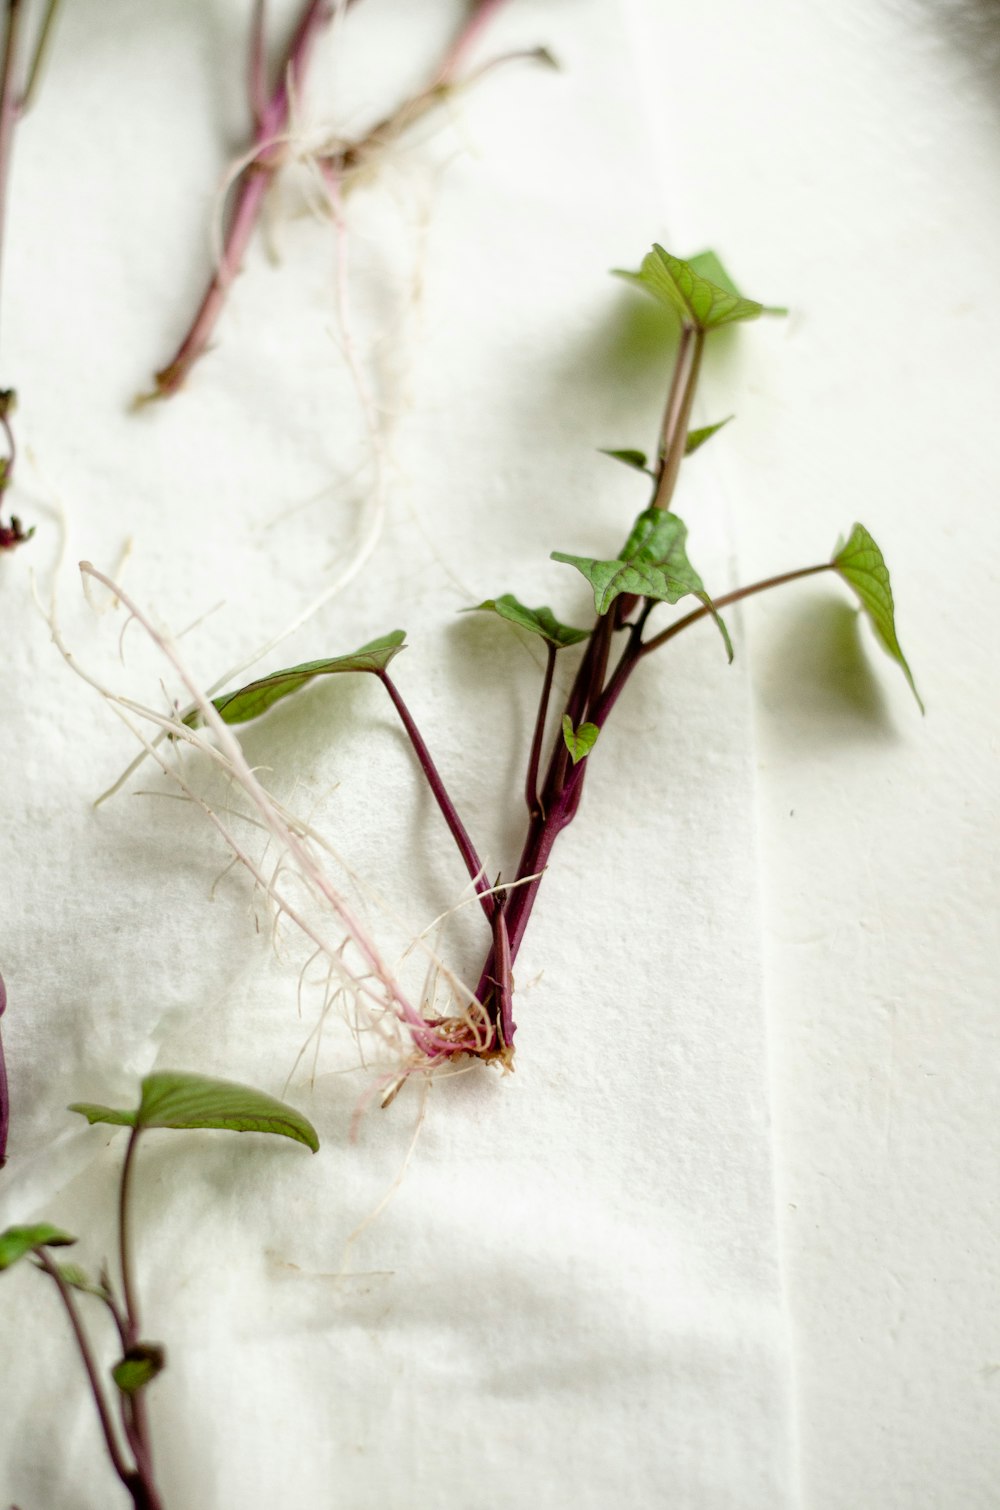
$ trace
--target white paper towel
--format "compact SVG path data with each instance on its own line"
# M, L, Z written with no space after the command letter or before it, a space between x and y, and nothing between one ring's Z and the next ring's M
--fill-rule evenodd
M3 566L6 808L4 977L15 1120L1 1208L4 1222L44 1216L82 1234L81 1262L109 1253L121 1137L76 1125L63 1106L78 1097L127 1103L153 1066L198 1068L281 1091L315 1025L316 993L295 1004L300 951L287 933L273 950L266 911L234 871L206 823L148 768L97 813L88 805L135 753L121 726L62 664L27 590L28 565L49 566L62 509L71 555L113 568L128 537L127 590L175 633L221 605L180 640L184 655L205 684L279 629L334 578L385 502L385 526L367 569L269 659L269 667L339 653L397 626L410 634L397 678L492 873L514 864L524 818L520 784L540 672L532 649L498 623L455 611L504 590L586 623L587 589L548 552L616 550L645 494L596 447L652 444L670 367L663 352L627 353L637 297L606 276L668 234L622 15L596 3L512 5L483 48L549 43L563 71L508 66L463 100L436 134L425 128L347 203L350 307L358 361L385 418L381 495L337 318L334 233L304 206L316 196L305 172L277 194L276 268L256 242L208 354L177 400L134 416L124 406L168 355L198 290L221 139L239 140L242 7L144 10L106 1L67 9L40 104L17 144L4 370L17 382L34 461L20 512L42 523L36 543ZM138 1174L139 1264L147 1331L168 1343L171 1364L151 1396L160 1475L167 1505L451 1507L790 1505L786 1352L772 1210L747 688L708 629L642 669L601 740L578 821L560 842L519 961L517 1074L478 1069L432 1086L411 1161L386 1210L347 1245L401 1174L422 1102L416 1086L348 1132L371 1074L335 1013L295 1070L286 1094L317 1121L321 1155L209 1134L149 1135ZM314 687L244 734L247 757L385 899L369 913L389 953L464 895L465 874L378 685L352 680ZM27 1509L105 1505L115 1492L54 1295L26 1268L3 1280L4 1494ZM402 0L367 0L323 51L301 120L362 124L427 71L460 6L417 23ZM62 634L82 665L158 707L180 689L134 624L116 664L122 614L85 606L69 569L58 594ZM714 584L728 576L724 501L708 454L682 487L693 560ZM440 947L470 976L486 949L482 919L466 907Z

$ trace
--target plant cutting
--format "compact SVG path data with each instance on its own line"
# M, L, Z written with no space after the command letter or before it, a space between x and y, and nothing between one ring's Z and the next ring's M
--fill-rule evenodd
M230 1082L187 1073L163 1071L145 1078L138 1108L118 1109L86 1102L70 1106L90 1123L129 1127L130 1131L119 1184L117 1245L119 1274L116 1284L105 1264L96 1278L77 1265L60 1262L52 1252L77 1243L78 1238L46 1222L12 1227L0 1234L0 1271L27 1257L51 1280L68 1319L96 1409L105 1447L113 1470L130 1497L135 1510L162 1510L163 1500L156 1484L146 1391L166 1365L165 1347L146 1337L135 1270L131 1199L138 1144L143 1133L159 1129L210 1129L263 1133L285 1137L316 1151L320 1143L310 1122L293 1108L260 1091ZM109 1373L114 1389L109 1391L76 1296L87 1296L109 1312L121 1350Z
M35 97L43 63L51 37L59 0L47 0L44 10L38 8L41 19L30 47L25 46L25 21L31 6L23 0L6 0L0 68L0 273L2 268L12 156L16 129ZM16 395L12 387L3 387L0 391L0 428L6 447L6 455L0 459L0 550L11 550L32 537L33 527L25 530L18 516L11 513L8 524L1 518L6 496L13 483L17 453L13 424Z
M567 625L547 606L527 607L509 592L487 597L473 607L541 640L546 656L532 738L526 754L524 793L527 822L520 858L512 874L490 881L473 839L396 679L394 661L406 645L403 631L395 630L346 655L310 661L259 678L235 691L208 699L186 671L174 646L121 588L86 563L82 570L109 588L166 653L192 700L188 707L168 715L103 691L165 769L195 798L182 763L165 759L162 739L195 745L244 789L260 822L323 909L337 918L359 958L352 966L346 947L333 947L213 812L211 819L280 911L297 924L347 985L401 1028L410 1046L401 1068L383 1082L383 1102L388 1102L408 1076L469 1055L510 1068L515 1057L514 965L557 840L579 811L590 763L600 759L599 736L634 674L677 637L705 620L713 621L730 661L734 650L722 610L753 595L829 572L839 577L855 595L883 646L917 692L896 634L892 589L882 552L866 528L857 522L828 558L712 597L687 555L687 528L672 506L683 461L716 435L721 423L692 430L690 420L705 344L718 330L780 312L742 296L712 252L684 261L655 245L638 270L620 276L669 311L680 333L662 420L652 457L632 449L609 453L643 478L650 494L617 554L603 559L557 550L552 557L583 575L593 592L595 617L590 626ZM411 1000L382 959L376 944L323 869L324 838L283 810L265 790L232 732L321 676L371 674L381 683L402 724L420 769L462 859L487 930L485 957L474 988L449 975L450 1009ZM559 708L552 707L557 659L576 658L570 689ZM695 606L662 627L654 626L654 613L688 598ZM156 738L145 736L137 719L157 726Z
M252 141L239 159L217 262L189 328L169 361L155 374L155 387L149 398L168 398L183 385L194 365L208 348L233 282L239 272L274 178L295 149L294 113L318 39L338 13L346 13L356 0L306 0L272 85L268 84L266 0L254 0L251 23L248 77L249 105L254 124ZM343 196L381 155L422 119L497 66L513 61L532 59L552 63L552 57L543 47L503 54L465 74L465 59L490 21L508 0L472 0L462 24L427 84L353 141L338 139L324 129L306 144L303 156L317 172L338 227Z

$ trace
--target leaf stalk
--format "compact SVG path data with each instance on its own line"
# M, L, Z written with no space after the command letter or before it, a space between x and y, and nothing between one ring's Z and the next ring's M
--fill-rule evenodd
M427 746L409 710L389 674L385 670L376 673L388 692L413 748L425 777L465 863L487 919L492 920L497 904L485 875L485 868L448 792Z

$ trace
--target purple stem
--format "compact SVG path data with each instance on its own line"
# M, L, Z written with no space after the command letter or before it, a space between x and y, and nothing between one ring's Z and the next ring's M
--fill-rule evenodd
M46 1248L42 1246L34 1250L42 1267L54 1281L69 1319L79 1353L83 1363L98 1414L108 1453L117 1476L135 1498L135 1475L128 1467L123 1457L104 1395L90 1343L70 1290Z
M454 81L460 67L468 53L475 45L480 35L509 0L475 0L468 18L460 29L442 64L438 79L438 84L448 84Z
M15 132L22 106L17 84L19 40L22 15L21 0L7 0L3 57L0 66L0 269L2 269L11 163ZM0 479L0 500L4 496L13 478L16 453L14 438L7 414L11 396L3 395L0 400L3 410L2 427L7 445L7 455L2 464ZM28 537L15 516L9 525L0 524L0 549L14 548Z
M531 822L517 869L517 880L522 883L508 891L503 911L507 929L507 978L520 946L556 839L578 810L590 757L567 770L568 757L563 759L564 743L560 737L552 756L542 798L543 810ZM653 604L649 602L630 631L628 642L605 688L587 700L588 716L599 728L603 727L636 666L645 656L712 612L705 606L693 611L643 644L641 632ZM828 562L779 574L715 598L714 607L718 609L767 590L832 569ZM595 686L596 665L607 658L607 647L583 659L566 708L576 723L582 703L582 688ZM484 966L475 994L486 1006L492 999L500 1016L504 1005L494 996L501 973L495 944ZM598 636L596 631L587 650ZM610 623L610 615L601 622Z
M412 745L424 775L460 851L487 918L492 920L497 909L495 900L485 876L484 867L450 797L424 740L399 692L386 671L376 672L386 689L397 711Z
M251 40L248 64L248 95L255 127L260 130L267 108L266 31L265 27L266 9L266 0L255 0L251 25Z
M7 202L14 135L21 108L16 79L20 28L22 15L21 0L7 0L7 12L3 59L0 65L0 267L2 262L6 223Z
M124 1330L127 1350L137 1345L140 1339L141 1327L137 1290L134 1277L130 1209L132 1177L141 1128L135 1125L131 1130L122 1171L119 1192L119 1255L124 1306ZM137 1510L158 1510L159 1502L153 1479L151 1436L144 1389L140 1389L122 1402L123 1421L136 1461L137 1482L132 1491ZM141 1497L135 1498L137 1488Z
M6 1153L9 1133L10 1115L9 1092L5 1058L2 1039L2 1031L0 1031L0 1169L6 1165ZM2 976L0 976L0 1018L5 1011L7 1003L6 990Z
M280 162L280 149L275 145L287 130L290 116L290 91L299 92L315 42L333 15L331 0L308 0L283 61L278 85L260 116L252 144L253 158L239 179L219 262L192 323L172 360L155 375L156 396L167 397L182 385L191 368L206 349L232 283L238 273L274 172ZM262 45L255 32L262 19L262 9L256 10L252 54Z
M555 644L547 643L547 661L533 735L525 786L525 797L530 817L534 819L541 814L538 780L541 748L543 741L558 648Z
M498 1025L502 1046L508 1048L512 1045L516 1028L513 1017L512 996L513 985L511 948L503 906L498 906L494 912L493 923L494 942L492 955L495 971L493 982L498 995Z
M745 587L736 589L713 600L713 606L717 610L756 594L793 581L834 569L833 562L826 562L798 569L771 577ZM704 605L669 626L642 646L640 653L643 657L667 642L688 627L711 613L712 609Z

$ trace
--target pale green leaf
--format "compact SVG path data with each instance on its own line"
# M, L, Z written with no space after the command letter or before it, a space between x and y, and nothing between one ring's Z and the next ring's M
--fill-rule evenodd
M238 724L258 718L281 699L295 692L318 676L357 672L379 673L385 670L392 659L404 647L405 631L398 630L370 642L348 655L305 663L272 673L250 683L238 690L213 699L213 706L226 724ZM185 716L184 723L191 728L199 728L204 721L197 708Z
M0 1270L6 1269L38 1248L72 1245L77 1241L75 1237L53 1226L46 1224L11 1227L0 1233Z
M111 1370L112 1380L123 1394L134 1395L147 1386L166 1367L166 1351L160 1343L141 1342L128 1349L125 1355Z
M896 635L893 597L888 569L878 545L862 524L856 522L846 543L839 542L831 564L853 590L859 599L884 647L901 668L922 712L925 711L911 672Z
M109 1292L106 1285L95 1282L82 1267L74 1264L58 1264L56 1267L64 1283L70 1288L83 1293L89 1294L105 1302L109 1297Z
M714 254L704 253L688 262L674 256L657 244L644 258L638 273L615 269L617 274L649 293L660 303L675 312L684 324L706 332L732 322L754 319L765 313L778 311L768 309L759 302L743 298L735 289ZM710 268L725 278L725 284L721 285L698 269Z
M686 527L676 514L650 506L640 514L619 557L611 561L553 552L552 559L572 565L585 576L593 588L597 613L603 615L619 594L626 593L674 603L687 594L703 595L706 589L687 559L685 549Z
M689 267L699 276L728 293L737 297L741 297L740 291L715 251L707 249L687 259Z
M631 468L645 473L650 476L654 476L648 465L648 458L644 452L634 449L617 449L599 448L600 453L618 461Z
M733 416L729 416L722 421L703 427L688 431L685 446L685 455L691 455L696 451L732 420Z
M495 599L489 599L464 612L490 611L518 627L540 636L548 643L558 648L563 648L582 642L589 637L590 631L565 625L558 621L546 605L533 610L521 604L513 594L505 594Z
M595 745L600 732L599 726L585 721L574 730L570 715L563 715L562 726L564 741L572 759L574 765L587 756Z
M716 608L714 603L707 593L696 594L710 613L722 637L726 651L728 663L732 664L734 657L734 649L728 629L724 620Z

